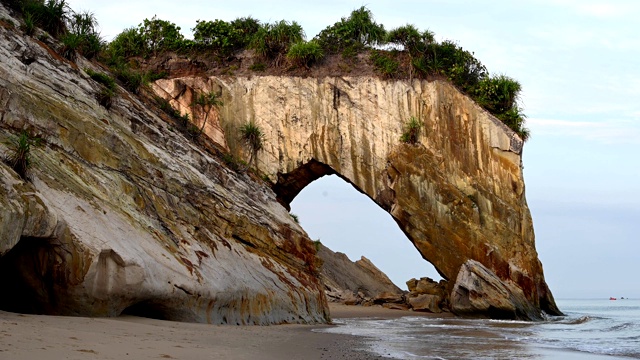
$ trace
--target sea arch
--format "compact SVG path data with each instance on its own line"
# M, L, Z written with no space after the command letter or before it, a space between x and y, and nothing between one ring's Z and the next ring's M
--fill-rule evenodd
M523 142L516 134L448 83L441 81L387 81L372 77L335 77L313 78L270 76L240 77L186 78L158 81L155 90L179 105L192 103L189 98L199 91L215 91L221 95L225 105L215 111L217 123L210 124L207 134L233 153L239 154L241 147L238 137L238 128L249 121L257 124L264 134L264 147L258 154L258 172L267 176L280 203L286 207L305 186L323 175L337 174L389 213L425 259L431 263L456 292L455 302L466 305L473 300L473 289L454 289L460 278L470 277L462 273L479 264L506 289L498 303L508 302L517 307L533 308L555 314L559 312L544 279L543 270L535 249L532 221L525 197L521 158ZM411 145L400 140L407 122L413 116L423 125L417 142ZM483 310L491 315L494 305Z

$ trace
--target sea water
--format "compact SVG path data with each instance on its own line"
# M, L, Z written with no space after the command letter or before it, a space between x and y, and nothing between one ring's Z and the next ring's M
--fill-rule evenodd
M365 350L386 357L400 359L593 359L640 358L640 300L626 299L614 300L558 300L557 304L567 316L551 317L546 321L538 322L462 319L447 317L442 318L409 316L396 319L357 318L351 319L333 319L339 325L322 331L349 334L364 337Z

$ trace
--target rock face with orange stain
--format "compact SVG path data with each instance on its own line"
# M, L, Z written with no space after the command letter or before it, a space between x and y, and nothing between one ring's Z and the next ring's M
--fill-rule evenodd
M0 163L0 308L4 310L65 315L114 316L126 313L180 321L238 324L320 323L328 321L327 303L316 274L319 265L313 243L279 203L270 187L246 174L233 172L217 157L202 150L165 122L160 115L121 88L109 111L100 106L95 98L102 88L81 69L103 70L80 58L76 65L51 56L48 45L21 34L17 25L13 28L0 27L0 154L9 151L5 141L24 129L42 139L42 146L32 148L34 163L31 183L23 181L6 165ZM0 18L18 23L0 3Z
M238 128L252 121L265 133L263 150L258 155L258 170L269 177L279 201L286 207L306 185L324 175L337 174L388 211L425 259L433 264L447 282L450 295L464 263L470 260L477 261L509 289L518 289L527 304L520 302L527 310L513 311L515 318L540 319L543 311L552 314L560 314L545 280L535 247L531 216L526 202L521 157L523 142L514 132L448 83L441 81L397 81L366 77L336 77L314 78L263 76L243 77L218 77L203 78L182 78L160 80L153 86L157 94L176 104L189 102L182 94L215 92L225 104L217 109L219 134L212 138L225 137L220 145L240 157L246 156L238 140ZM422 126L416 145L400 141L406 125L413 116ZM465 308L464 315L492 316L485 307L474 309ZM499 306L515 298L507 294L494 301ZM474 304L458 296L450 300Z
M22 181L5 165L0 165L0 280L2 309L55 314L114 316L124 312L174 320L237 324L310 323L327 321L328 307L318 276L319 263L314 245L287 211L290 202L309 182L328 174L338 174L389 212L420 253L449 281L448 290L451 295L458 279L472 279L480 273L487 284L503 284L502 290L487 295L489 303L476 301L488 287L459 283L450 305L465 314L491 316L494 308L514 309L514 317L536 319L544 312L559 314L535 251L533 226L525 197L521 158L522 139L446 82L388 81L370 77L340 77L308 78L263 76L168 79L154 83L154 91L184 112L190 109L195 126L236 157L244 157L237 130L252 120L265 134L263 150L258 153L257 171L272 180L269 184L230 169L220 158L196 145L163 119L161 112L120 88L109 111L97 103L102 88L81 69L103 70L81 58L74 64L54 55L52 40L39 41L23 35L17 27L0 26L0 141L25 130L44 139L41 147L35 148L32 186ZM400 142L405 124L413 116L423 125L416 145ZM195 107L196 96L213 93L222 105ZM0 18L19 24L0 3Z

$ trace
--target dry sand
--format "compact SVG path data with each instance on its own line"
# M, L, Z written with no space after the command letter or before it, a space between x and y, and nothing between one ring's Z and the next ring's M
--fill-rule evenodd
M116 318L89 318L15 314L0 311L0 360L61 359L209 359L307 359L311 360L328 359L378 359L364 350L363 338L345 335L316 332L311 330L331 326L288 325L266 326L221 326L165 321L128 316ZM371 307L331 305L332 318L370 317L375 318L394 318L404 316L435 316L430 314Z

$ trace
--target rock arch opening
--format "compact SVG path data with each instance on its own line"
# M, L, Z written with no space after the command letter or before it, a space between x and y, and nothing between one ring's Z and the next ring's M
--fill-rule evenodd
M297 215L302 226L313 240L318 240L329 249L346 254L352 262L364 256L387 275L399 288L406 290L406 282L412 278L429 277L437 281L443 279L431 263L424 259L388 213L346 181L335 175L328 175L317 179L307 185L291 202L291 212Z

